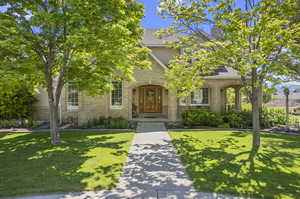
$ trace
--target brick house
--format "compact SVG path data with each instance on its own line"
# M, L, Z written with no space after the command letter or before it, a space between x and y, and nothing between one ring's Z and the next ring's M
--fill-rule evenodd
M176 53L181 52L166 47L163 41L174 41L179 37L172 36L159 39L155 37L155 30L149 29L145 31L142 44L152 50L149 57L152 64L152 70L144 70L136 69L134 72L135 82L128 82L114 83L115 89L109 94L96 97L85 96L83 92L79 92L71 85L65 86L62 96L60 106L60 118L63 120L69 117L76 117L80 123L88 119L97 118L100 116L109 117L122 117L131 120L138 120L142 118L162 118L169 121L177 121L181 119L181 113L188 108L199 109L208 109L214 111L222 111L226 106L226 88L235 88L235 98L236 108L239 109L241 104L240 93L241 84L240 77L232 68L223 68L219 70L214 74L206 77L205 86L191 94L187 99L179 99L170 91L164 87L166 81L163 77L164 72L168 69L168 63ZM35 119L47 120L49 114L47 96L46 92L42 91L37 96L39 102L35 104Z

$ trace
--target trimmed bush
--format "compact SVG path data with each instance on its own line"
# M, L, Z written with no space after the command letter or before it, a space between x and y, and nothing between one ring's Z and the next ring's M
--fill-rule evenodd
M230 110L222 113L218 113L206 110L188 110L184 112L182 116L183 116L184 124L190 126L205 126L225 128L252 128L252 111L250 106L245 106L242 111ZM269 107L264 105L260 112L260 116L261 128L270 128L279 125L285 125L285 113L284 109ZM290 117L290 122L292 126L296 125L296 120Z
M235 111L233 110L223 113L224 122L228 123L232 128L252 128L252 112L250 107L246 106L242 111ZM261 128L270 128L279 125L284 125L285 123L285 112L283 109L270 107L264 105L261 110L260 113L260 122Z
M221 124L223 123L223 119L220 113L210 111L206 110L200 110L190 109L192 110L187 110L183 113L182 117L183 116L184 123L189 126L207 126L216 127Z
M231 128L251 128L252 124L252 115L251 111L247 110L239 111L230 110L222 113L223 117L223 122L227 123Z

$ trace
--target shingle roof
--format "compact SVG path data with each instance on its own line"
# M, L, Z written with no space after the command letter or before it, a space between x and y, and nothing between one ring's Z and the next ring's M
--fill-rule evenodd
M142 44L146 46L163 46L165 41L173 42L178 40L179 38L184 36L185 35L179 34L175 34L170 36L166 36L161 38L156 38L158 37L154 34L160 29L145 29L144 35L143 39ZM224 67L215 71L215 73L210 75L205 75L205 78L210 79L240 79L240 75L238 75L237 71L229 67Z
M205 78L210 79L239 79L241 78L237 71L230 67L223 67L219 69L215 71L216 72L210 75L206 75Z
M181 37L184 35L178 34L171 35L169 36L165 36L161 38L158 38L155 33L160 30L158 29L145 29L144 35L142 43L143 44L147 46L150 45L164 45L165 40L166 41L173 42L177 40Z

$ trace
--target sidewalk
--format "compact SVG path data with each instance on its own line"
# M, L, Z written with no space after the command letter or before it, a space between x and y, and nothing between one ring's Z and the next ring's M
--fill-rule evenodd
M236 197L227 195L212 193L196 192L191 181L186 173L184 168L176 151L171 142L171 139L163 123L139 123L136 134L129 152L127 161L119 181L119 184L116 189L112 190L94 191L89 191L77 193L53 194L22 197L14 198L17 199L121 199L151 199L199 199L243 199L243 197Z
M130 198L134 197L141 198L145 197L164 198L197 198L197 194L193 187L191 180L188 177L177 153L171 142L171 140L163 123L139 123L135 137L131 148L130 149L127 162L120 180L119 189L124 190L131 190Z

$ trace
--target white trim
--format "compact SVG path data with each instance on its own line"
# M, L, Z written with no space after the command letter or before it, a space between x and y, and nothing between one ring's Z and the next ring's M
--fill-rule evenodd
M210 106L210 104L191 104L188 106Z
M150 56L164 69L166 69L164 70L168 69L166 65L161 62L152 52L150 52Z
M123 105L118 106L114 105L116 106L113 106L111 104L110 109L123 109Z
M67 107L68 111L71 111L69 112L74 111L80 110L79 109L79 105L77 106L68 105Z
M124 99L124 85L122 81L121 84L121 91L122 95L121 100L122 104L120 105L112 105L112 90L109 95L110 97L109 96L110 103L109 101L110 105L110 109L123 109Z
M208 106L212 105L210 103L211 100L210 97L211 99L210 94L211 92L209 87L206 87L202 88L198 88L202 90L202 91L203 92L203 89L208 89L208 103L206 104L194 104L190 103L192 102L191 94L186 97L187 101L187 103L185 104L181 104L180 102L180 98L179 101L179 106L188 106L192 107L199 106ZM203 95L204 94L202 93L202 95ZM201 97L204 98L202 97L204 96Z
M67 103L66 101L67 105L67 111L70 112L75 112L79 110L79 99L80 101L79 96L79 92L78 88L76 88L77 96L78 100L77 98L78 105L70 105L69 97L70 91L69 93L69 88L70 84L72 84L72 82L70 83L71 82L69 82L66 87L66 97L67 101L66 99Z
M189 97L184 97L186 98L179 98L178 102L179 100L179 106L188 106ZM186 100L186 102L184 103L180 100Z

